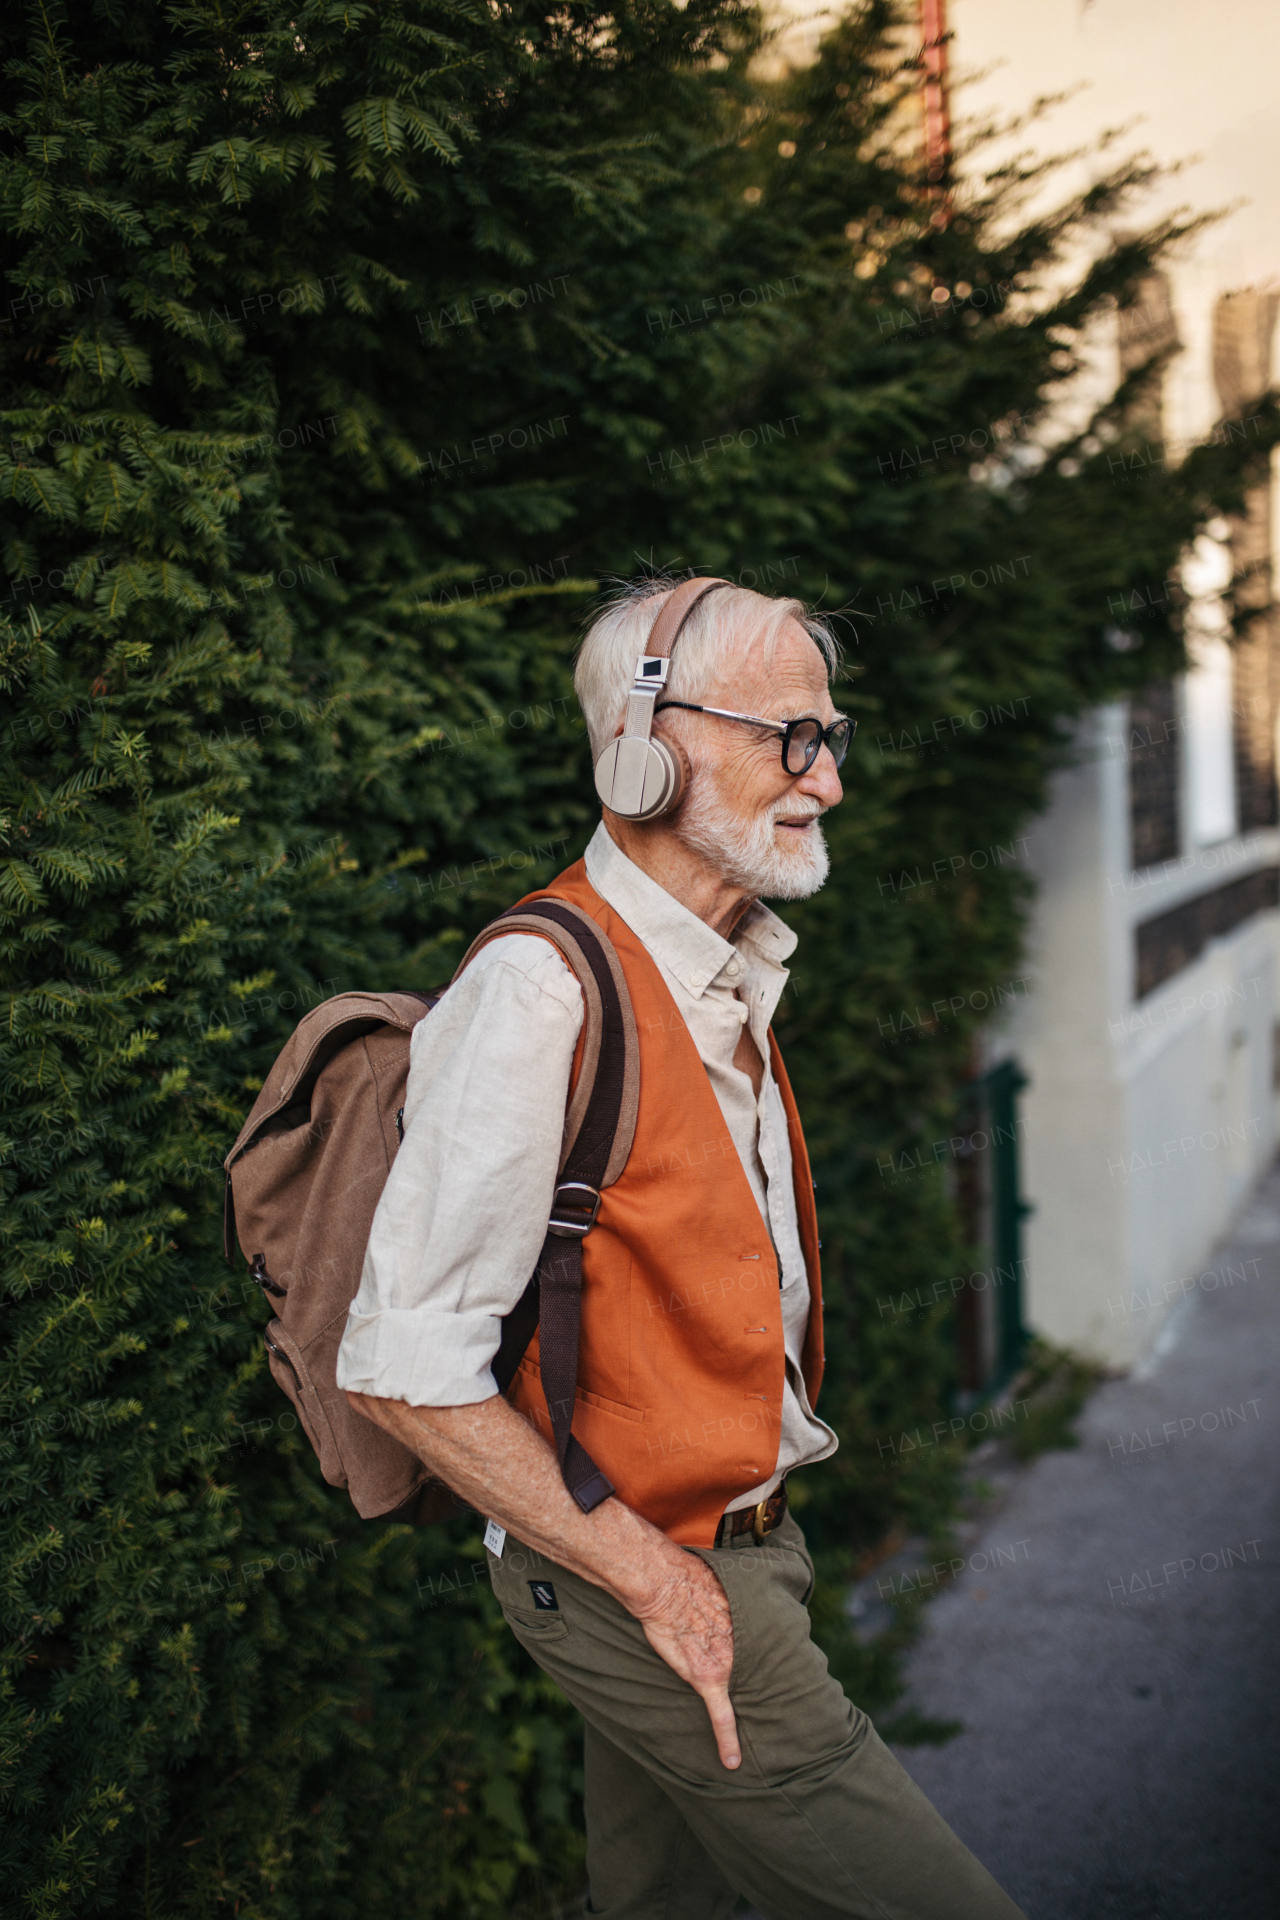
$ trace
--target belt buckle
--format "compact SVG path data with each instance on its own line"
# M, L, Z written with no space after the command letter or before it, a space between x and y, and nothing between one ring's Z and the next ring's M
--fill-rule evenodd
M769 1500L767 1498L756 1504L753 1512L751 1532L754 1543L758 1546L763 1546L766 1538L765 1517Z

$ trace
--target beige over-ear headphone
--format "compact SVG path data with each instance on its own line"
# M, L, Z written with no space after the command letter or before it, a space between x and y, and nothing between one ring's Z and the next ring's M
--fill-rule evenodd
M708 593L733 583L719 578L696 577L682 583L670 593L655 621L649 639L649 652L640 656L627 702L622 734L608 744L595 763L594 781L603 804L625 821L648 821L672 812L680 803L688 777L688 764L682 749L673 741L669 743L651 738L656 701L666 686L674 644L692 612Z

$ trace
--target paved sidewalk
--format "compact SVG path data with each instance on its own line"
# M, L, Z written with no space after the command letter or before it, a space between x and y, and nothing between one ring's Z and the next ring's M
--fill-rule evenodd
M972 1849L1034 1920L1278 1920L1280 1899L1280 1172L1273 1172L1188 1296L1170 1314L1151 1362L1095 1392L1079 1422L1080 1450L1046 1454L1021 1473L968 1551L987 1549L991 1572L968 1573L926 1609L924 1634L908 1663L909 1701L929 1717L961 1720L966 1730L941 1748L898 1748L900 1759ZM1026 1541L1025 1552L998 1557L1010 1541Z

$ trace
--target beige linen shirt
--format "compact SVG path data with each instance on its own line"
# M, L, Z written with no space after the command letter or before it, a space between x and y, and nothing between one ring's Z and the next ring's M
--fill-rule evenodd
M584 1004L576 978L556 950L536 936L512 935L489 942L413 1034L402 1143L375 1214L360 1285L339 1350L338 1386L415 1405L471 1405L498 1392L492 1373L504 1316L515 1306L538 1260L557 1177L565 1106ZM768 1027L786 982L796 935L762 904L751 907L729 941L719 936L625 857L601 824L586 851L587 879L644 943L686 1022L778 1256L786 1366L777 1463L768 1480L733 1503L735 1507L758 1502L784 1473L834 1452L836 1436L810 1409L799 1365L808 1318L808 1285L797 1220L785 1110L769 1064ZM766 1067L759 1097L732 1060L744 1025L748 1025Z

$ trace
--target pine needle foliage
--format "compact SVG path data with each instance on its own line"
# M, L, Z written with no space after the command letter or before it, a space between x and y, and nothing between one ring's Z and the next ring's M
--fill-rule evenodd
M1181 638L1157 617L1125 654L1107 644L1108 598L1168 578L1182 542L1240 493L1275 433L1270 409L1174 468L1145 461L1127 390L1073 442L1045 455L1041 424L1091 318L1131 293L1173 233L1107 246L1064 292L1060 261L1142 188L1142 168L1124 165L1049 221L1011 218L1025 174L926 184L903 136L903 31L888 6L853 12L806 72L762 79L760 21L737 0L621 7L392 0L370 5L44 0L5 17L0 166L6 269L0 523L9 588L3 607L3 1160L3 1863L7 1910L38 1920L84 1915L488 1915L540 1909L580 1872L573 1716L507 1637L479 1570L479 1533L363 1526L324 1483L261 1363L262 1301L221 1263L221 1157L299 1012L342 988L440 982L483 920L577 855L593 824L586 752L568 677L578 625L600 581L644 566L709 569L848 611L846 703L861 719L826 892L794 914L804 939L781 1027L810 1123L828 1251L836 1459L805 1487L806 1523L836 1573L891 1524L945 1515L952 1459L888 1475L875 1436L946 1411L953 1370L944 1318L876 1314L877 1298L948 1275L966 1255L944 1180L882 1176L950 1122L976 1014L909 1048L884 1042L888 1016L1003 976L1015 965L1025 882L1017 862L951 867L952 856L1015 841L1061 755L1069 717L1177 665ZM935 721L1000 707L1012 718L937 736ZM844 1648L851 1685L882 1684Z

